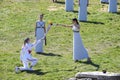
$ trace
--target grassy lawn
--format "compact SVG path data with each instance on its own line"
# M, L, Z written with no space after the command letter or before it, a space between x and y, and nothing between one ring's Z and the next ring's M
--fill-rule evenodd
M112 72L120 72L120 18L120 2L119 0L118 7L118 13L108 13L107 11L108 5L106 4L100 4L99 0L90 0L90 4L88 7L88 22L80 22L81 28L81 29L80 33L85 46L88 50L91 58L93 62L93 64L88 64L84 62L84 59L82 62L74 63L73 59L72 58L72 39L73 33L71 29L69 28L65 28L60 26L58 27L53 26L48 35L47 36L47 46L44 46L44 48L45 54L35 54L34 49L32 55L34 56L39 59L39 60L38 64L34 67L35 71L31 72L21 72L17 74L14 71L15 66L22 66L22 65L19 59L20 52L23 41L26 37L30 37L33 42L35 40L34 33L35 23L38 18L39 13L44 13L45 15L44 20L47 22L46 26L50 20L54 23L71 24L71 19L78 16L77 12L78 8L77 0L75 0L74 10L76 11L72 12L66 12L64 9L65 5L64 4L64 0L58 0L61 2L57 3L53 3L49 0L0 0L0 72L0 80L65 80L69 78L74 76L77 72L88 71L102 71L103 69L107 69L107 71Z

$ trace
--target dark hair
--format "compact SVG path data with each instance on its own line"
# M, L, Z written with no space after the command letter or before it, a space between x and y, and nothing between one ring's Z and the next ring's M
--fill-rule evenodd
M44 16L43 12L42 14L41 12L40 16Z
M24 41L24 45L27 43L29 43L27 42L31 39L30 38L26 38Z
M72 21L76 21L76 22L79 26L79 23L77 19L78 18L73 18Z

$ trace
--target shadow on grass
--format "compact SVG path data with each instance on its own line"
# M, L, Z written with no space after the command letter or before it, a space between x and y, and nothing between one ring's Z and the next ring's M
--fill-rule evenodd
M30 71L31 70L25 70L21 72L25 72L30 74L43 75L44 75L48 72L41 72L41 70L39 68L38 70L34 70Z
M65 4L65 2L58 1L54 2L60 4Z
M111 12L109 13L120 15L120 12Z
M74 10L73 13L78 13L78 10Z
M104 23L102 22L90 21L79 21L82 22L95 24L100 24L104 25Z
M118 12L114 14L120 15L120 12Z
M74 10L73 13L79 13L79 11L78 10ZM90 14L90 12L87 12L87 14Z
M98 71L100 67L101 66L92 62L82 61L79 62L81 63L88 64L93 66L96 67L96 71Z
M58 54L48 53L41 53L37 52L36 54L48 56L55 56L62 57L62 56Z
M120 3L117 3L117 5L120 5Z
M110 4L107 2L101 2L101 4Z

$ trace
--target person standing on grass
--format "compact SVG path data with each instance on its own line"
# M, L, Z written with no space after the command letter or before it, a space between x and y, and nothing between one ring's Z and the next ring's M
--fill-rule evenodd
M38 40L42 38L46 32L45 23L43 20L44 15L42 14L40 14L40 19L36 22L35 33L36 40ZM43 40L42 42L38 44L35 48L35 52L38 53L42 53L43 51ZM46 39L46 38L45 37L45 39Z
M24 41L24 43L22 47L22 49L20 55L20 59L23 64L23 67L16 67L15 70L16 74L20 69L20 71L27 70L32 70L32 67L35 66L38 61L37 58L32 57L31 51L32 53L32 48L37 44L38 44L40 40L32 44L31 42L30 44L30 39L28 38L27 37ZM30 67L29 68L29 63L31 63Z
M75 18L73 18L72 21L73 25L72 26L68 26L66 25L60 24L61 26L68 27L72 28L73 32L73 60L76 62L83 59L87 58L87 62L91 62L90 58L86 49L83 44L82 39L79 32L80 30L80 26L77 19ZM58 25L59 25L59 24L58 23Z

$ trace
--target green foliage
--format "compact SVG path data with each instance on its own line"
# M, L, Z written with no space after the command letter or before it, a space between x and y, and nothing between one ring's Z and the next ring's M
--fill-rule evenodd
M106 4L100 4L99 0L90 0L90 3L88 7L88 22L80 22L81 28L81 29L80 33L85 46L88 50L90 55L93 62L92 64L88 64L83 62L74 63L72 59L72 37L73 31L69 28L65 28L60 26L58 27L52 27L52 28L47 36L47 46L44 46L44 50L46 54L36 54L33 50L33 56L37 57L39 60L38 64L34 67L35 71L33 72L21 72L17 74L14 71L15 66L22 66L19 59L20 50L23 43L23 41L26 37L30 37L33 41L35 40L34 33L35 23L38 18L39 13L44 13L45 15L44 20L46 21L46 25L47 27L49 21L52 21L54 23L60 23L70 25L71 23L71 19L78 16L77 9L78 11L78 5L77 0L75 0L75 5L74 12L66 12L64 9L65 5L64 4L64 0L57 0L63 2L61 3L52 3L52 1L48 0L0 0L0 72L0 80L54 80L64 80L74 76L78 71L82 72L83 71L97 71L95 70L101 71L105 69L110 72L120 72L120 39L120 6L120 2L118 5L118 13L108 13L107 10L108 5Z

